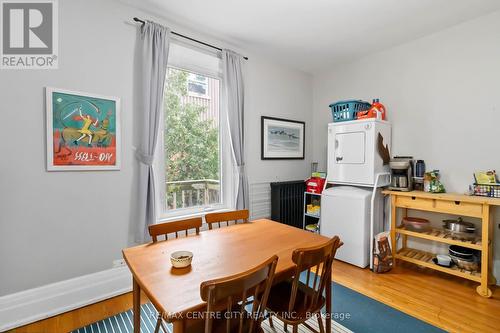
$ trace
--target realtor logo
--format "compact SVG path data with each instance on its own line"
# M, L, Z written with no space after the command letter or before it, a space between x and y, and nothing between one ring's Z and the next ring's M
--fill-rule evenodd
M24 1L8 0L1 0L1 37L2 41L0 69L56 69L58 66L58 27L57 0L32 0L28 2Z

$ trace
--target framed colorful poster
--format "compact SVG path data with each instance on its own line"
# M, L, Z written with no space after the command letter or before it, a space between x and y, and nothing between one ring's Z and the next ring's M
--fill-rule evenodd
M305 122L262 116L261 119L261 160L284 159L304 159L305 149Z
M47 161L47 170L52 171L85 170L120 170L121 145L120 134L120 102L119 98L65 90L47 87L46 92Z

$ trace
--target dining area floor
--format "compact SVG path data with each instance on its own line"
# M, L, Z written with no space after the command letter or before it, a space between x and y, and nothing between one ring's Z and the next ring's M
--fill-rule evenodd
M398 261L391 271L380 274L374 274L367 268L363 269L340 261L334 261L332 279L336 283L401 312L449 332L472 333L494 333L499 331L500 323L500 288L492 286L493 294L491 298L482 297L476 293L477 283L408 263ZM332 300L335 305L335 292Z
M197 228L202 225L197 220L189 223L196 231L184 237L162 240L153 235L155 242L124 249L124 257L131 270L134 281L134 291L9 331L13 333L48 332L106 332L110 329L122 332L144 332L153 333L158 324L158 313L162 314L164 330L173 333L184 332L183 314L203 309L206 303L200 294L200 284L208 280L236 274L258 264L267 258L277 255L273 279L275 284L288 279L296 273L296 260L293 252L299 248L321 246L330 240L325 237L268 220L258 220L250 222L228 224L200 232ZM325 316L325 331L345 333L350 332L369 332L378 327L377 321L385 318L396 331L405 325L413 325L414 330L408 328L407 332L440 332L439 328L451 332L496 332L500 324L500 290L496 289L491 299L483 298L475 293L473 284L438 273L399 262L389 273L379 274L338 261L334 261L324 291L326 295L326 313L338 314L351 311L351 321ZM184 268L173 268L170 262L170 254L178 250L190 250L193 254L191 266ZM284 332L283 322L275 319L273 329L268 318L261 321L263 332ZM319 331L318 321L311 317L306 324ZM310 331L303 325L298 325L298 332Z
M374 274L367 269L362 269L336 260L333 265L332 279L334 284L362 294L368 298L372 299L450 332L497 332L496 327L500 327L500 319L497 315L500 311L500 289L496 288L492 298L483 298L475 293L473 284L465 283L463 279L454 279L450 282L447 276L424 270L417 269L407 264L398 264L393 271L383 274ZM77 309L9 331L11 333L70 332L92 325L96 328L95 323L127 312L131 312L133 302L132 291L125 294ZM473 301L468 305L462 303L466 308L461 311L453 311L457 302L466 297L473 297ZM351 331L342 322L338 323L332 322L332 332L346 333ZM334 310L340 301L334 287L332 303ZM143 307L150 301L145 294L141 292L141 303ZM415 281L425 281L429 283L422 283L418 289L414 287ZM268 329L269 325L264 321L262 325L264 329ZM281 325L275 325L277 329L282 329ZM447 288L455 290L450 292ZM472 325L468 330L467 325Z
M264 328L299 331L299 327L323 333L332 331L331 304L331 269L336 250L343 245L338 236L330 238L266 219L248 221L248 210L204 215L208 230L202 230L202 217L152 225L148 227L152 242L123 249L123 256L132 276L132 311L126 295L117 297L16 329L11 332L50 332L87 331L86 323L93 317L99 321L88 327L89 331L106 329L138 333L143 332L171 332L176 333L195 332L242 331L257 332ZM189 263L183 267L178 267L179 261L187 259L173 256L180 251L190 254ZM268 316L271 312L276 326ZM129 310L122 313L118 310Z

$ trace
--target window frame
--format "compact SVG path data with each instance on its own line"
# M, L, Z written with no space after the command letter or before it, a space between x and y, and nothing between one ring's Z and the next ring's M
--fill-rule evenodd
M209 212L229 210L234 207L234 199L232 195L235 180L234 179L233 161L232 150L230 146L230 141L227 120L227 114L225 110L223 99L224 81L221 71L216 72L204 69L192 63L181 64L168 62L167 71L171 68L219 80L219 115L218 119L219 141L219 170L220 192L220 203L207 206L201 206L181 208L173 210L169 210L167 206L166 194L166 173L164 140L165 136L165 122L164 118L165 112L163 109L161 116L158 143L156 149L154 165L154 169L158 171L155 183L159 184L156 191L157 197L157 222L166 222L184 217L199 216ZM216 56L220 61L220 56L218 53ZM168 76L165 83L168 84Z

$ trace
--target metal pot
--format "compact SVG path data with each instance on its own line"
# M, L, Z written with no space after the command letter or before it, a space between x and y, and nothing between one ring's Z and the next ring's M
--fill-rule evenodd
M477 251L471 249L456 245L450 245L449 248L449 254L452 256L460 258L466 260L473 260L475 252Z
M444 229L453 233L475 233L476 229L475 225L473 223L465 222L463 221L461 217L459 217L459 218L455 220L451 219L443 220L443 225Z
M473 257L472 259L468 260L458 257L454 256L450 254L450 256L452 260L459 268L469 271L478 271L480 266L479 262L477 259Z

